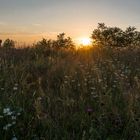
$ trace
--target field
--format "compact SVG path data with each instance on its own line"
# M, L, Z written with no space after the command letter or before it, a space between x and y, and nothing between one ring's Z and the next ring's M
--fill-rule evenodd
M116 48L90 47L88 48L70 49L48 50L44 48L42 49L30 47L31 48L0 48L0 139L3 140L17 139L22 140L140 140L140 48L124 48L120 49Z

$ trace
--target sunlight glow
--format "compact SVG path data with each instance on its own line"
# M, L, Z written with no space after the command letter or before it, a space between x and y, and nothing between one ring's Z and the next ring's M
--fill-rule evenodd
M91 39L87 37L83 38L80 39L80 44L85 45L83 46L91 45Z

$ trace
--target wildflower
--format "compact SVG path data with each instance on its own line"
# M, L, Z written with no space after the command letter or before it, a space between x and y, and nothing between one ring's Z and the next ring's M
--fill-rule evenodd
M7 124L7 127L11 127L13 125L11 124Z
M100 84L102 81L102 79L101 79L98 80Z
M12 116L11 118L12 120L16 120L16 116Z
M65 84L69 83L67 82L69 81L64 81Z
M80 64L80 67L84 67L84 65L82 64Z
M14 86L16 87L13 87L14 92L15 91L18 90L18 87Z
M7 115L10 116L12 115L12 112L8 111L10 112L7 112Z
M80 83L79 82L78 87L80 87Z
M7 125L3 127L3 130L8 130L8 129Z
M87 75L91 74L89 73L91 72L87 72Z
M93 111L93 109L91 108L87 108L87 110L86 110L89 115L91 115L91 114Z
M15 125L17 123L14 121L13 120L12 125Z
M38 97L37 100L42 100L42 97Z
M66 75L63 77L67 78L70 77Z
M4 108L3 111L4 114L6 114L10 112L10 108Z
M2 118L4 117L0 115L0 118Z
M91 78L93 76L89 75L88 74L88 78Z
M1 88L2 91L4 91L4 88Z
M113 88L116 88L118 86L114 85L113 84Z
M38 81L39 85L41 85L42 78L40 77L39 76Z
M88 108L87 111L88 112L93 112L93 109L92 108Z
M94 93L92 95L93 98L98 98L98 95Z
M18 83L15 83L16 88L18 85Z
M83 79L86 81L87 81L87 78Z
M89 88L92 90L93 90L97 89L94 87Z
M11 140L18 140L17 137L14 136Z
M73 82L75 82L74 78L72 81Z
M18 111L17 116L20 116L22 114L19 112Z

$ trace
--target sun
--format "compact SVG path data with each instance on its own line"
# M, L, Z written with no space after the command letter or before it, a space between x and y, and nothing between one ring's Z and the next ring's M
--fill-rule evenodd
M85 46L91 45L91 39L87 37L83 38L80 39L80 44L84 45Z

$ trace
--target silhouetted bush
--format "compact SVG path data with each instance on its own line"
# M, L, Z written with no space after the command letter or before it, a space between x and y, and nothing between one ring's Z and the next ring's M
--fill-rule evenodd
M130 27L126 28L126 30L124 31L121 29L117 27L108 27L104 25L106 24L102 23L99 23L97 29L94 30L92 34L92 37L91 37L93 40L94 44L104 46L117 47L121 47L134 46L132 47L140 46L140 32L136 31L136 28L134 27Z
M15 42L13 40L7 39L6 39L3 44L3 47L8 48L14 48L15 46Z
M65 35L65 33L60 33L62 34L57 35L57 39L58 40L54 41L54 46L57 48L65 48L69 49L70 47L70 49L74 48L74 44L71 38L69 37L66 38Z

